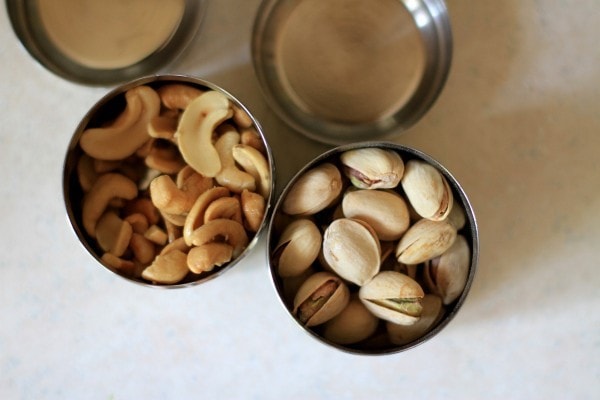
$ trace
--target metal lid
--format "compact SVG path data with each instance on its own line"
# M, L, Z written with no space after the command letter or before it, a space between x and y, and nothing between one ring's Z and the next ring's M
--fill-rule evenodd
M438 96L448 76L452 54L452 34L444 0L331 0L324 2L317 0L262 0L254 26L252 46L254 66L266 98L276 113L294 129L317 141L333 144L379 139L409 128L427 112Z
M29 1L7 0L6 4L9 17L14 31L31 56L46 68L61 77L79 83L89 85L110 85L120 83L155 72L175 60L196 35L205 14L205 0L156 0L152 1L142 0L124 2L112 0L100 2L93 0L35 0Z

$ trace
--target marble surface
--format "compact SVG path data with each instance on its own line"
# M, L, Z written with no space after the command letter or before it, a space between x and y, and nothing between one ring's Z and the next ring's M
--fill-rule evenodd
M0 194L0 399L183 399L187 398L294 399L393 399L397 398L450 399L589 399L600 398L600 276L598 252L600 241L600 52L600 9L598 1L529 0L481 1L449 0L455 43L454 61L448 83L434 107L414 128L394 140L432 154L457 177L472 200L481 230L481 256L476 280L461 312L440 335L411 351L387 357L361 357L341 353L320 344L296 327L277 300L266 268L264 238L253 254L225 275L202 286L181 290L154 290L130 284L100 269L77 242L65 216L61 190L61 171L66 145L82 114L109 89L84 87L59 79L32 60L13 35L4 7L0 7L0 169L4 171ZM267 108L251 67L249 45L252 23L259 1L211 0L203 29L186 54L168 71L195 74L225 87L246 104L262 123L277 160L279 190L300 166L327 148L290 131Z

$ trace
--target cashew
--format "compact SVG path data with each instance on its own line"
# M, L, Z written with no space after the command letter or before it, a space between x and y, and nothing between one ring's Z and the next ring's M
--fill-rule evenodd
M121 160L107 160L93 159L93 166L96 173L101 174L112 171L120 167L121 165Z
M158 223L160 219L159 211L155 208L150 199L141 197L127 203L124 207L124 211L125 215L129 215L137 213L140 213L145 216L148 224L153 225Z
M82 189L85 192L89 191L98 177L98 173L94 170L94 159L86 154L82 154L77 164L77 173L79 182Z
M169 110L156 116L151 119L148 125L148 133L151 137L155 138L164 139L172 141L176 132L179 118L179 111Z
M91 128L85 130L80 139L80 147L89 155L100 160L121 160L136 152L136 150L146 142L148 138L147 126L149 121L160 112L160 100L158 94L151 88L143 85L129 90L125 93L126 107L113 125L107 127Z
M219 184L226 187L234 192L239 193L245 189L254 191L256 187L255 178L250 174L241 170L236 166L232 151L235 146L239 144L240 136L238 132L233 129L230 129L223 133L215 143L215 147L219 155L222 167L215 179Z
M168 238L167 233L157 225L153 225L146 230L143 235L145 238L158 245L164 246L167 242Z
M154 259L155 255L155 248L154 243L142 235L135 232L131 237L129 242L129 246L134 255L134 258L144 265L148 264Z
M176 147L171 144L165 146L163 141L156 140L154 143L148 154L145 158L145 163L149 168L153 168L166 174L176 174L186 165Z
M169 213L162 211L160 211L160 215L161 215L164 221L172 224L175 226L179 227L183 227L185 223L186 219L186 215L182 214L175 214Z
M218 154L212 143L212 135L217 126L232 116L232 111L229 100L222 93L215 91L209 91L195 98L185 109L181 117L176 134L180 151L185 161L193 168L204 176L213 177L221 170L221 162Z
M239 128L245 129L251 127L253 124L253 122L249 115L241 108L236 105L232 105L233 111L233 120Z
M191 249L188 254L187 259L188 268L194 273L199 274L203 272L209 272L213 270L215 266L221 266L232 259L233 247L227 243L211 242Z
M219 241L225 242L233 246L233 258L239 256L248 243L248 237L244 228L241 223L228 219L216 219L206 223L193 231L190 237L191 243L196 246L200 246L204 244Z
M106 265L111 268L116 270L125 275L131 276L135 276L137 265L132 261L123 259L112 254L107 252L101 257L101 261Z
M183 230L182 226L178 226L167 220L164 220L165 227L167 236L167 242L170 243L178 239L178 238L182 238L182 230Z
M206 209L204 216L204 223L205 223L211 220L222 218L231 219L236 221L242 224L242 213L239 199L235 197L223 197L212 201Z
M185 242L182 236L166 245L160 252L159 255L164 255L174 250L177 250L186 253L190 248Z
M246 190L241 193L240 200L246 228L247 229L252 232L257 232L261 225L265 215L266 202L264 197L256 193Z
M202 175L194 171L191 167L188 166L177 175L176 180L176 184L178 188L187 194L189 198L195 201L198 197L201 194L214 186L214 183L212 178L202 176ZM191 173L187 172L191 170Z
M138 192L136 184L128 178L120 174L114 173L108 173L99 177L85 197L84 197L82 209L82 221L84 228L89 235L96 238L96 225L101 215L103 214L109 203L114 197L130 200L136 197Z
M266 150L263 142L257 132L253 129L246 129L241 132L240 143L251 146L258 150L264 155L266 154Z
M96 238L100 248L106 252L109 252L118 257L122 256L126 251L133 233L133 228L128 222L123 220L113 211L106 211L99 219L96 225Z
M125 217L124 220L130 224L134 233L140 233L142 234L147 231L149 225L147 218L143 214L139 213L134 213Z
M186 218L183 227L183 236L187 245L191 247L191 235L196 228L204 222L204 215L209 204L215 200L222 197L229 196L230 193L228 189L224 187L217 186L206 191L199 196L190 210Z
M201 95L203 91L190 85L180 84L168 84L157 89L157 92L163 105L170 110L183 110L187 108L190 102Z
M179 282L186 276L189 271L187 264L187 254L175 249L163 255L157 255L151 265L144 269L142 273L142 278L156 283L165 284L174 284Z
M265 198L269 196L271 183L271 176L267 160L259 150L247 145L239 144L234 146L232 150L233 158L241 165L243 169L254 177L257 183L258 191Z

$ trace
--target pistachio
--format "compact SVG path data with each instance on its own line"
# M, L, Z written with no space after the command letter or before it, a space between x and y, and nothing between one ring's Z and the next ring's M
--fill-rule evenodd
M326 272L317 272L309 277L300 287L294 299L293 313L303 325L309 327L321 324L331 319L337 315L345 308L349 301L350 294L347 285L338 277L333 274Z
M342 188L341 174L337 167L330 163L324 163L306 172L294 183L283 202L282 209L286 214L307 216L312 215L326 208L340 195Z
M399 262L406 264L418 264L443 254L453 243L457 235L457 231L451 224L446 221L434 221L427 219L423 219L418 221L408 229L404 235L400 240L396 249L396 257Z
M274 262L277 266L280 277L291 277L300 275L317 259L321 246L322 236L316 225L310 219L302 218L294 221L286 227L282 233L274 252Z
M410 325L419 320L422 310L421 300L424 296L423 290L419 284L411 278L398 272L392 271L382 271L366 284L359 291L359 297L367 309L376 316L387 321L402 325Z
M357 343L371 336L375 331L378 325L378 318L367 309L357 297L353 297L340 314L325 323L323 336L330 341L343 345Z
M380 240L390 241L399 239L409 226L409 215L406 203L402 197L396 193L391 191L375 190L349 190L344 196L342 203L344 217L360 219L368 223L375 231Z
M453 206L447 218L448 222L452 224L457 230L461 230L466 224L466 217L465 212L462 206L458 203L454 202Z
M453 195L447 181L441 173L433 166L421 160L411 160L406 163L406 168L401 183L403 189L409 201L417 213L424 218L437 221L445 219L451 211L453 204Z
M407 344L419 338L431 330L439 320L443 314L444 310L442 305L442 301L440 297L432 294L426 294L421 301L422 311L420 319L412 325L400 325L389 322L386 325L390 341L394 344L401 345Z
M327 265L341 277L360 286L366 283L379 272L381 257L381 249L379 240L370 226L363 221L346 218L342 218L334 221L328 226L324 233L323 248L323 255Z
M470 263L470 250L467 241L462 235L458 235L452 246L440 256L428 261L425 265L424 273L426 286L434 293L440 296L444 304L448 305L457 299L465 288L467 280Z
M350 180L354 186L364 189L393 188L397 186L402 178L404 171L404 164L402 159L399 154L391 150L376 148L362 148L344 152L341 156L341 160L344 165L344 173Z

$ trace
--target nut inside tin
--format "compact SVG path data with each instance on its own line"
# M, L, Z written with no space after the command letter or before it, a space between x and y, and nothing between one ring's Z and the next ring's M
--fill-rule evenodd
M428 155L416 149L389 142L375 141L369 141L343 145L329 150L315 158L298 171L283 190L273 209L267 237L268 259L272 282L283 306L294 321L306 332L316 340L339 350L350 353L364 355L383 355L397 353L410 349L427 341L439 333L458 313L467 296L475 276L479 255L479 234L474 211L466 194L458 182L444 166ZM283 203L296 182L308 171L325 163L332 163L339 166L341 154L347 151L365 148L375 148L395 151L401 156L405 163L410 160L422 160L439 170L447 181L453 193L455 204L459 204L465 212L465 226L459 229L459 233L465 237L470 250L470 260L466 284L459 297L447 306L442 317L424 334L403 344L392 344L387 337L384 321L380 321L377 330L368 339L350 344L340 344L325 338L323 325L308 327L295 316L290 301L290 289L279 274L277 266L274 260L281 235L285 227L293 218L283 212ZM337 206L333 205L315 215L308 216L318 226L324 226L327 222L323 219L325 215L335 215ZM328 270L328 268L314 264L322 264L321 253L319 257L310 268L318 274ZM306 277L302 275L300 279L305 282ZM349 292L353 292L352 285Z
M249 253L255 246L268 221L268 215L275 187L274 176L274 163L271 151L259 123L243 104L222 88L210 82L194 77L179 75L154 75L136 79L113 89L100 99L87 113L81 120L72 137L66 152L62 175L63 195L68 219L79 241L93 258L103 267L109 271L127 280L144 286L164 288L179 288L193 286L214 279L233 267ZM189 274L180 282L173 284L154 284L139 277L128 276L109 266L102 261L103 251L94 239L87 233L82 220L82 204L86 193L83 189L78 178L78 164L84 153L79 143L82 135L86 128L102 126L108 121L112 121L123 112L125 105L125 93L129 90L144 85L156 89L173 83L178 84L184 84L205 91L213 90L226 96L233 105L244 112L251 121L251 129L255 130L263 144L267 163L270 170L271 178L268 196L265 200L265 206L264 215L255 233L250 236L247 244L241 254L222 266L216 268L210 272L203 272L199 274Z
M452 34L444 0L336 0L325 2L314 0L264 0L260 6L254 26L252 44L253 64L267 100L280 117L294 129L317 141L334 144L380 139L405 130L418 121L430 108L440 93L448 75L452 54Z
M152 33L153 27L165 12L166 3L155 2L151 3L137 2L138 8L135 21L118 13L130 12L131 2L91 2L67 1L55 2L44 0L23 1L19 0L7 0L6 4L9 18L15 33L30 55L48 70L61 77L80 84L106 86L125 82L150 74L172 63L184 50L196 35L202 23L205 14L206 0L173 0L179 9L176 15L171 13L170 26L165 26L161 38L156 36L154 44L142 43L149 37L148 30ZM121 46L123 50L118 56L124 58L120 61L94 59L90 61L89 57L96 57L102 52L93 50L93 45L101 45L107 51L114 55ZM78 27L85 34L76 35L70 28L79 15L86 15L89 21L96 25L87 30L85 25ZM127 32L112 42L106 40L111 32L108 24L112 22ZM154 16L153 22L144 22L144 16ZM81 42L75 46L71 41L79 35ZM87 59L78 53L87 48ZM96 38L94 43L86 43L87 39L92 37ZM99 7L104 7L106 12L98 13ZM130 53L144 51L136 57ZM66 6L70 11L64 12Z

